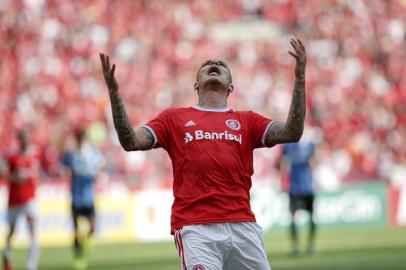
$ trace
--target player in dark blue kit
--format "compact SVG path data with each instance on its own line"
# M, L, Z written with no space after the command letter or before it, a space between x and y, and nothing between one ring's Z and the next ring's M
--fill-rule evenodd
M96 178L103 166L104 161L102 156L99 151L90 145L85 143L85 139L86 135L84 130L75 131L76 147L65 152L62 161L62 165L67 169L71 179L71 185L72 205L71 205L74 228L74 249L75 261L74 266L78 269L83 269L87 268L87 263L84 257L84 248L89 245L95 229L95 217L94 194L94 189L93 185ZM79 217L85 218L89 223L89 233L83 237L80 234L78 226L78 221Z
M299 248L297 230L294 218L294 216L297 210L302 209L307 210L310 215L310 229L308 247L308 254L314 254L314 242L316 227L313 212L314 193L313 188L313 179L312 174L311 159L314 154L315 148L315 144L307 141L301 141L297 143L292 143L284 145L282 156L284 164L288 163L290 186L289 191L291 218L292 218L291 227L291 235L293 246L292 254L296 257L299 253Z

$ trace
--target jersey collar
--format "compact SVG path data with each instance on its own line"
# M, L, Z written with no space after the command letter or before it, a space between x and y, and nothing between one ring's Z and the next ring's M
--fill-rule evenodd
M192 105L192 108L202 111L220 112L225 112L230 111L230 109L226 107L222 108L215 108L202 106L198 105L194 105L193 107Z

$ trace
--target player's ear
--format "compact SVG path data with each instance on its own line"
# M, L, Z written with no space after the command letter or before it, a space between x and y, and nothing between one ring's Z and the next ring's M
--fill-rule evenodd
M233 84L232 83L229 85L228 92L227 96L228 96L233 92L234 88Z
M194 87L194 89L197 93L199 89L199 86L198 82L195 82Z

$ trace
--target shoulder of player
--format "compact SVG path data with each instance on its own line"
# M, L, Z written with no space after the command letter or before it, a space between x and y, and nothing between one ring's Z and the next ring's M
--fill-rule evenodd
M162 118L162 117L165 118L167 117L172 118L170 117L181 115L186 113L191 112L191 108L177 107L179 108L168 108L159 113L159 117Z
M162 111L161 114L171 114L182 113L188 110L190 110L190 108L182 107L179 107L175 108L168 108Z
M21 156L18 151L14 151L9 153L8 153L5 158L6 161L10 162L14 162L20 158Z
M243 117L252 117L254 115L259 115L259 114L251 110L240 110L242 111L236 110L231 110L230 112L234 113L235 114L239 115Z
M177 115L192 112L206 112L204 111L195 110L193 107L179 107L177 108L170 108L166 109L161 112L161 115L166 115L170 116L173 115ZM259 114L253 111L249 110L235 110L231 109L227 111L224 113L229 113L241 116L241 117L248 118L253 116L254 115L259 115Z

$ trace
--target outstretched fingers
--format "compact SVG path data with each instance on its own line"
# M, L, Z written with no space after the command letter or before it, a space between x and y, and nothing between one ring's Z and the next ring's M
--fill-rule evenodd
M297 39L301 49L305 52L305 48L301 40L299 39Z
M110 76L113 77L114 77L115 68L115 64L114 63L110 72Z
M290 51L287 52L292 56L293 56L297 61L299 56L296 54Z
M114 76L115 69L115 65L114 63L112 67L110 67L110 61L109 56L106 55L102 53L99 53L100 58L102 66L103 72L106 75L110 76Z
M100 58L103 71L107 69L106 68L105 57L103 53L99 53Z
M296 52L299 50L299 46L300 46L298 42L294 39L292 39L291 38L290 43Z
M287 52L297 60L299 60L304 57L306 53L305 48L302 42L299 38L292 38L290 41L290 43L294 50L294 52L291 51Z
M292 40L291 38L290 43L294 50L294 52L290 51L288 51L289 54L297 60L298 60L298 48L297 50L298 45L293 38Z
M107 71L110 71L110 63L109 56L106 56L106 63Z
M306 53L305 47L304 46L301 40L297 38L296 40L297 48L297 53L304 56Z

